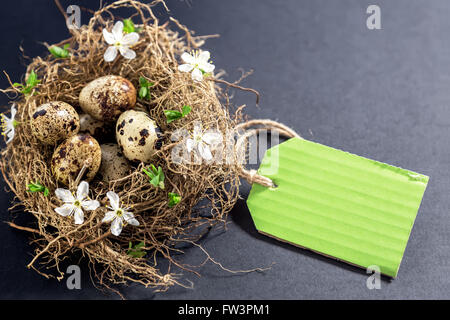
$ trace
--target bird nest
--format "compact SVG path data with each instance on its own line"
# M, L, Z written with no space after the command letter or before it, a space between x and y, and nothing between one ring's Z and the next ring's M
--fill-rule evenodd
M118 1L95 12L87 25L71 30L71 37L57 44L58 47L69 46L70 55L63 59L57 59L52 55L33 58L27 69L27 78L33 71L39 80L28 95L20 93L20 88L14 85L2 91L8 95L17 94L15 101L17 112L15 119L19 122L13 139L2 152L0 164L5 182L17 198L16 204L34 217L33 226L22 227L10 221L11 226L34 233L35 254L28 266L46 277L64 278L61 261L78 250L90 262L92 272L100 284L112 288L115 284L138 283L164 291L174 284L190 286L169 268L164 271L159 268L158 261L161 256L180 268L190 270L173 259L173 255L180 251L178 244L187 242L195 245L204 232L214 225L225 222L226 216L238 199L241 168L240 153L233 144L223 143L226 161L173 161L173 149L186 141L173 139L173 133L182 130L192 133L197 122L205 128L213 128L227 137L241 121L241 108L232 108L225 89L218 87L225 82L217 74L205 75L203 81L194 82L190 73L178 71L180 55L202 46L207 36L197 36L173 18L161 25L152 10L155 4L166 6L161 0L147 5L137 1ZM137 99L135 109L145 111L161 130L160 141L162 145L150 163L163 170L165 189L153 185L142 169L148 168L149 163L134 163L130 174L120 179L106 182L95 176L89 185L89 197L101 203L97 209L85 212L84 223L75 225L73 218L61 216L54 210L63 204L55 193L55 189L63 187L52 174L51 161L55 146L45 146L32 134L31 117L38 106L50 101L64 101L81 113L78 95L90 81L106 75L116 75L129 80L138 89L141 76L154 84L150 87L151 99ZM112 62L105 62L104 54L108 46L103 37L102 29L111 30L117 19L113 12L123 8L133 9L136 13L131 16L139 30L140 39L132 48L136 53L136 58L129 60L120 56ZM108 191L114 191L123 203L139 222L139 226L125 226L119 237L111 234L110 225L102 221L108 211ZM192 110L179 120L168 123L165 110L181 110L187 104ZM46 187L48 192L30 192L29 184L36 182ZM84 178L82 171L77 180L72 182L69 189L75 193L77 184ZM175 205L170 205L170 194L178 194L182 199ZM102 138L114 143L115 133Z

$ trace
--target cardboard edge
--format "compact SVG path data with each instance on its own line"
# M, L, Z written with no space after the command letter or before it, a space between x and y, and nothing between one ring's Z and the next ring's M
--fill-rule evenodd
M270 234L263 231L261 231L257 229L257 231L261 234L281 242L289 244L302 249L310 251L325 257L354 266L367 271L367 267L362 266L342 259L340 259L334 256L329 255L313 249L308 248L292 242L285 240L282 239ZM398 268L395 276L389 275L382 272L380 272L381 274L390 278L391 279L396 279L398 272ZM400 268L400 263L399 266Z

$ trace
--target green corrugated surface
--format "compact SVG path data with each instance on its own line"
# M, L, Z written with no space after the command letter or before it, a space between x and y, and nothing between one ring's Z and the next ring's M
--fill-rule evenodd
M278 188L267 188L257 184L253 185L247 203L256 227L259 231L280 239L365 268L372 265L378 265L382 273L392 277L396 277L409 236L429 178L420 174L361 157L306 140L294 138L268 150L257 173L272 179ZM273 166L278 157L277 171Z

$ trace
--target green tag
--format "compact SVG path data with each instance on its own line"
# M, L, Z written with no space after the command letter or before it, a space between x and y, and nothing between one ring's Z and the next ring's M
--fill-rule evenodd
M379 267L381 273L395 278L397 274L415 218L428 182L428 177L423 175L358 156L313 142L297 138L293 138L266 151L258 173L271 179L278 187L268 188L257 184L253 184L247 203L257 230L271 237L365 268L374 265Z

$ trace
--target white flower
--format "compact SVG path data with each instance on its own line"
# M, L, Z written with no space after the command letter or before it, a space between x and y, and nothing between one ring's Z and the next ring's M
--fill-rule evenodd
M189 153L193 150L196 150L202 158L208 161L212 159L211 149L210 147L222 141L221 136L218 132L203 132L202 126L197 124L194 128L193 137L186 140L186 146Z
M65 204L60 207L56 208L55 211L62 216L69 216L73 214L75 220L75 224L82 224L84 221L84 214L83 210L94 210L98 208L101 204L96 200L89 200L88 194L89 190L89 185L86 181L82 181L77 188L76 197L67 189L59 188L55 190L56 196L65 203Z
M209 73L214 70L215 66L209 62L210 56L209 51L205 51L201 52L197 51L193 51L192 54L185 52L180 56L185 63L186 64L179 65L178 70L184 72L192 72L191 76L194 81L203 81L203 73Z
M7 138L6 143L8 143L12 141L14 137L15 132L15 128L18 124L18 122L14 119L17 111L14 103L11 107L11 117L9 118L3 114L1 114L1 123L2 135L6 136Z
M135 51L131 50L130 47L137 43L139 39L139 35L135 32L132 32L124 35L123 30L123 22L119 21L113 26L112 33L103 28L103 36L106 42L110 45L104 54L104 61L110 62L116 59L118 51L122 54L121 55L127 59L135 59L136 55Z
M125 220L125 222L134 226L138 226L139 222L135 219L133 214L127 211L130 208L120 208L119 197L114 191L110 191L106 194L110 202L111 207L106 207L113 211L108 211L102 221L103 223L107 223L112 221L111 228L111 233L116 236L119 236L123 228L123 224Z

